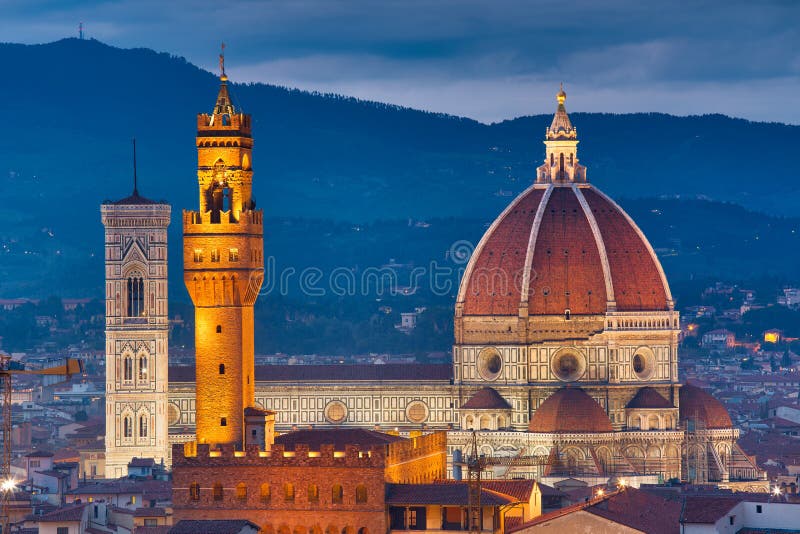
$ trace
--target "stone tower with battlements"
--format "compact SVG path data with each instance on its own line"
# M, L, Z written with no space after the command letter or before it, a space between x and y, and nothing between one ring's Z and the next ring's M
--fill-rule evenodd
M196 377L196 434L198 443L244 446L244 409L255 408L253 308L263 280L263 244L262 211L256 210L252 194L252 153L251 117L235 109L229 96L227 78L223 68L218 96L212 114L198 114L197 127L199 210L183 212L184 246L184 281L195 307Z
M167 420L168 364L167 228L170 222L171 206L141 197L134 185L133 195L115 202L105 202L101 207L102 221L105 227L106 329L106 404L105 477L110 478L126 476L128 464L133 457L153 458L157 462L170 463ZM86 473L87 476L102 476L102 473Z

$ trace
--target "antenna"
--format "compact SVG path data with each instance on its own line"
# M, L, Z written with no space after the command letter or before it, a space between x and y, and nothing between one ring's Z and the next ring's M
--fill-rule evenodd
M83 24L81 21L79 24L79 39L82 40L84 39L83 28Z
M133 195L138 197L138 185L136 161L136 142L135 138L132 139L133 151L133 172L134 184Z

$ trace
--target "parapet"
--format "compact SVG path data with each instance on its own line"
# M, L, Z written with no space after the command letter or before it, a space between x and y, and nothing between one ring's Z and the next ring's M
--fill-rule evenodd
M199 444L195 442L181 444L174 444L172 454L172 468L248 466L255 467L364 467L383 468L387 462L383 446L374 446L367 449L354 445L347 445L344 451L335 451L334 444L323 444L318 451L310 450L308 445L297 443L292 451L287 451L282 444L273 444L270 450L265 451L254 445L246 447L244 451L235 450L234 445L220 445L213 449L210 444Z

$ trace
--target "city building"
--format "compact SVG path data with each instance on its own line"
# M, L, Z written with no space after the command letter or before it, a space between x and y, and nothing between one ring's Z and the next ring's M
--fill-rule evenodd
M105 202L101 207L102 221L105 227L106 331L106 395L105 476L111 478L125 476L132 457L147 457L169 463L169 444L167 419L168 361L167 227L170 222L170 206L141 197L135 184L132 194L122 200Z
M566 114L564 90L557 93L558 108L545 136L545 161L537 169L534 183L513 200L486 232L467 265L455 305L455 339L451 368L431 365L387 366L250 366L250 345L243 345L243 368L228 359L240 346L214 343L227 339L225 330L239 318L221 318L199 296L228 294L208 263L228 244L225 237L201 237L214 229L216 183L228 184L235 200L237 187L227 180L227 158L233 158L233 174L239 173L238 160L249 162L249 117L233 113L224 77L214 114L199 116L198 146L200 156L201 212L186 212L186 282L198 306L196 387L191 382L191 369L172 369L169 414L174 442L192 440L194 426L198 442L240 443L239 432L220 434L217 428L232 417L234 403L274 412L276 430L283 431L310 426L388 428L407 432L448 430L448 452L468 452L472 430L480 430L481 455L526 459L503 469L504 475L538 477L548 484L569 476L594 484L623 473L633 485L675 478L698 483L715 482L738 488L767 490L764 475L736 444L739 434L722 404L701 389L682 386L678 378L678 345L680 322L663 269L646 237L622 208L588 181L585 167L579 163L577 131ZM232 399L219 388L250 377ZM251 343L250 323L242 320L243 330L232 329L237 338ZM202 411L203 393L215 399L213 416ZM261 281L256 265L251 265L251 291ZM235 375L227 379L220 373L230 365L234 365ZM214 168L218 179L213 184L207 174ZM241 220L256 216L244 209ZM213 137L229 130L228 137Z

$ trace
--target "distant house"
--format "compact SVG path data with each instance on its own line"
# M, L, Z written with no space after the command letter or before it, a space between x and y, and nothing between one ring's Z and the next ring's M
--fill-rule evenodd
M731 348L735 345L735 334L729 330L723 329L717 329L704 333L701 339L701 347L714 351L722 351Z
M783 332L778 329L772 329L766 330L763 334L763 338L764 342L769 343L774 343L772 344L778 343L782 340L783 336Z

